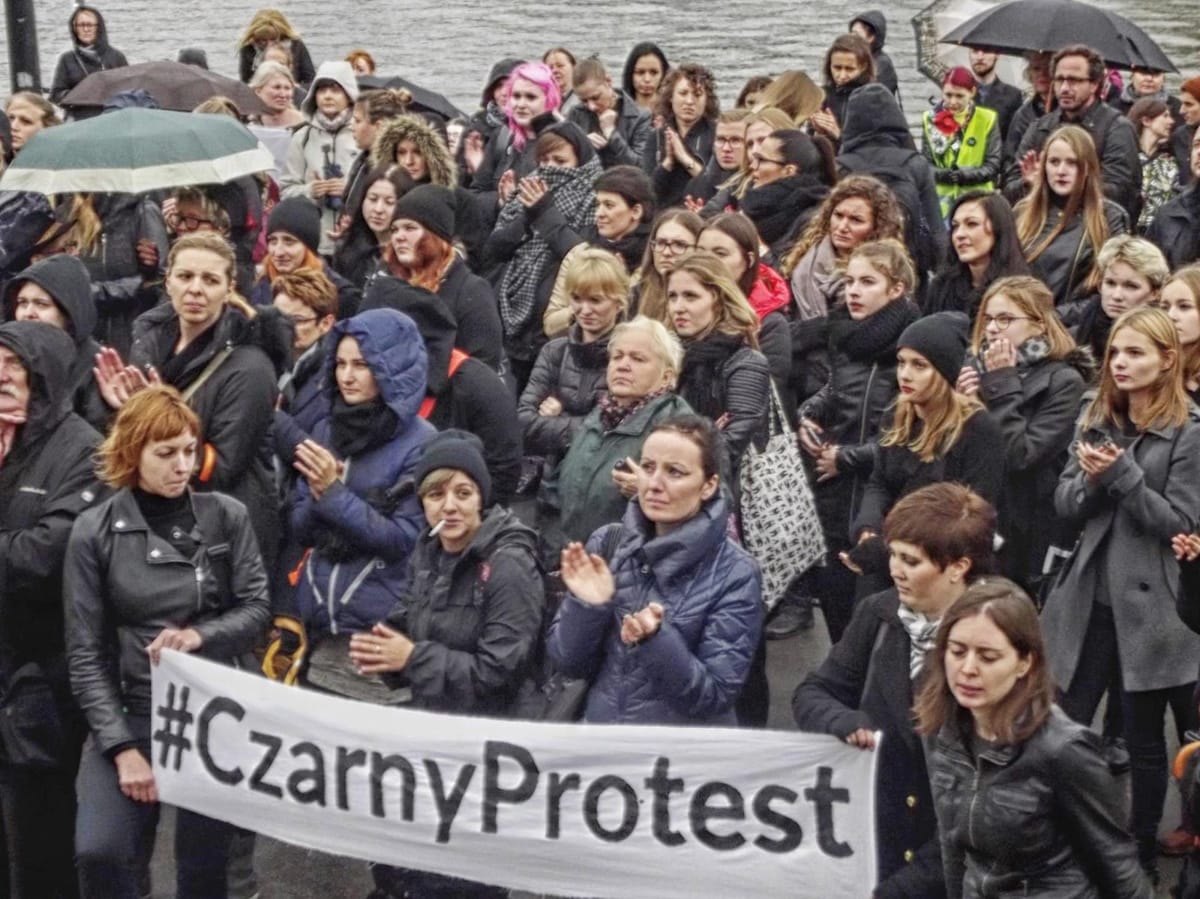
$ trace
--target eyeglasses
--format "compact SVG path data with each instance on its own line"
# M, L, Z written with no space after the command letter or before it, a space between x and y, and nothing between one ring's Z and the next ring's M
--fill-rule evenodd
M83 21L77 21L75 24L75 28L79 30L95 30L98 26L96 23Z
M743 145L745 142L743 138L739 137L718 136L715 139L714 143L719 145L736 146Z
M673 240L657 239L652 242L652 247L654 251L664 253L669 251L676 254L683 253L694 248L696 244L680 240Z
M1069 76L1053 76L1052 83L1057 86L1069 86L1074 87L1086 84L1091 83L1091 79L1083 77Z
M179 215L177 214L170 217L169 224L178 231L181 226L186 230L193 231L198 229L204 225L212 225L213 221L210 219L189 215Z
M318 320L318 316L312 315L308 316L296 315L286 315L285 317L292 322L293 325L297 326L312 323Z
M751 154L751 159L759 164L766 163L770 163L781 166L781 167L790 164L783 160L766 157L756 152Z
M1030 321L1030 317L1001 314L996 316L986 315L983 316L983 323L985 328L991 325L995 325L996 329L1002 331L1006 330L1014 321L1021 320Z

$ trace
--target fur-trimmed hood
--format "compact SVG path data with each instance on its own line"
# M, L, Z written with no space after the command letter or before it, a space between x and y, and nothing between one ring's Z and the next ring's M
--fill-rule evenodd
M454 189L458 184L458 176L455 164L444 142L433 127L418 117L410 115L402 115L388 121L381 126L371 150L371 166L395 161L396 148L403 140L411 140L424 158L428 171L428 183Z

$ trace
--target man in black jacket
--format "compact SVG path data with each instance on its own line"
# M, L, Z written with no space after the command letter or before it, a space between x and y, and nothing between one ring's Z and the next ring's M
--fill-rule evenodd
M0 739L0 795L12 896L74 896L73 836L75 813L74 780L86 728L70 692L65 659L62 584L63 558L75 517L95 502L100 491L94 471L93 457L100 435L71 410L69 370L77 348L64 330L41 322L19 321L0 325L0 675L11 687L17 673L30 686L36 679L49 685L54 701L39 709L36 720L16 723L49 725L48 717L57 716L63 739L42 745L58 759L55 767L36 768L13 765L13 747Z
M978 48L971 48L969 53L970 65L977 84L977 104L995 111L998 116L1002 139L1006 139L1014 115L1024 102L1024 96L1019 88L1001 81L995 71L999 54L988 49Z
M1021 140L1004 181L1004 193L1014 202L1023 196L1038 175L1038 156L1050 134L1064 124L1077 124L1093 137L1100 161L1105 195L1120 205L1133 219L1141 188L1141 170L1136 133L1131 122L1110 106L1100 101L1100 92L1105 82L1105 62L1096 51L1084 45L1071 45L1058 51L1053 58L1053 84L1057 107L1030 126Z
M634 99L622 91L614 89L611 78L600 61L594 57L584 60L575 67L573 78L574 93L581 103L568 113L568 118L586 133L606 169L616 165L640 165L646 146L653 133L649 111L639 107Z

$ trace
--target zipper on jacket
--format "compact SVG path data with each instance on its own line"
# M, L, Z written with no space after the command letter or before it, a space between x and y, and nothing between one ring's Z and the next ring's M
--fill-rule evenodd
M860 408L860 429L859 444L866 443L866 417L871 388L877 371L878 363L873 361Z
M978 797L978 787L981 776L981 761L977 759L975 765L975 769L972 787L972 794L970 803L968 809L968 840L971 846L975 846L973 831L974 816L975 808Z

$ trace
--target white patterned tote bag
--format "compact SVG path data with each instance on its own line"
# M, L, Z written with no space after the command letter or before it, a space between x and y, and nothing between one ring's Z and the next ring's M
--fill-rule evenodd
M744 545L759 563L762 570L764 603L769 611L779 601L794 578L825 558L826 546L815 504L795 436L783 416L782 404L772 382L768 423L768 438L765 448L760 452L752 443L743 458L740 475L741 497L741 522Z

